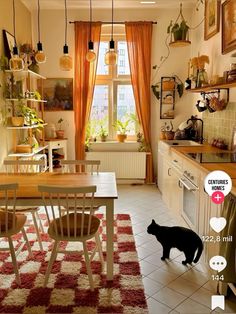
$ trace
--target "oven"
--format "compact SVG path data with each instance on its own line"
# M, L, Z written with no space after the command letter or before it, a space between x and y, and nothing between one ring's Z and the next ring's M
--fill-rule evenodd
M198 212L199 196L199 192L198 181L196 177L190 172L189 172L185 170L183 174L179 179L179 185L182 189L182 195L181 214L184 219L188 225L192 230L197 231L198 225Z

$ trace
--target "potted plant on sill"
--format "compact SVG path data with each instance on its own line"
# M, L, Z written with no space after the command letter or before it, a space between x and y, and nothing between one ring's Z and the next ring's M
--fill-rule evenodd
M102 124L100 127L99 135L102 142L105 142L107 138L108 134L107 130L106 129Z
M113 125L116 130L117 130L118 134L117 133L117 138L119 142L124 142L127 137L127 132L129 131L129 127L130 119L128 119L123 122L120 120L116 120L116 121Z

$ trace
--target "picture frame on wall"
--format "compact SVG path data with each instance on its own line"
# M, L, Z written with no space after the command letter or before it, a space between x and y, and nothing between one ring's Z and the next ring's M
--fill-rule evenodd
M6 57L9 59L12 57L13 53L13 48L15 44L15 39L14 35L13 35L4 29L3 31L3 35L4 47Z
M225 54L231 51L236 49L236 22L235 24L236 18L236 1L234 0L226 0L222 5L222 54Z
M219 32L220 24L220 5L221 5L219 0L205 0L205 10L204 29L204 39L207 40Z
M43 96L42 98L47 101L44 105L44 110L47 111L62 111L67 110L65 111L73 110L73 79L71 78L47 78L47 79L43 81Z

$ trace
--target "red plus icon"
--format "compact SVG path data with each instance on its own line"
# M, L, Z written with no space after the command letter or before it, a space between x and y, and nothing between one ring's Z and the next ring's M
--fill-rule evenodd
M224 194L220 191L216 191L212 194L211 199L215 204L221 204L224 200Z

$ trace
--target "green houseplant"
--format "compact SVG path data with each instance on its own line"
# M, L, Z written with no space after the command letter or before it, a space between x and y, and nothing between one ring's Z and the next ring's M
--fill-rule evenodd
M129 130L129 125L131 120L130 119L126 119L123 123L122 121L117 119L113 125L117 132L118 132L117 137L118 141L120 142L124 142L127 137L127 133Z
M62 118L60 118L57 123L59 127L59 128L60 129L56 130L56 134L57 138L62 139L64 138L64 134L65 132L62 128L62 124L64 121L64 119Z
M182 19L181 23L179 23L175 22L174 25L172 19L167 29L167 33L170 34L170 33L173 34L174 41L178 41L181 40L186 41L187 39L187 35L189 28L189 27L184 19L183 21Z

